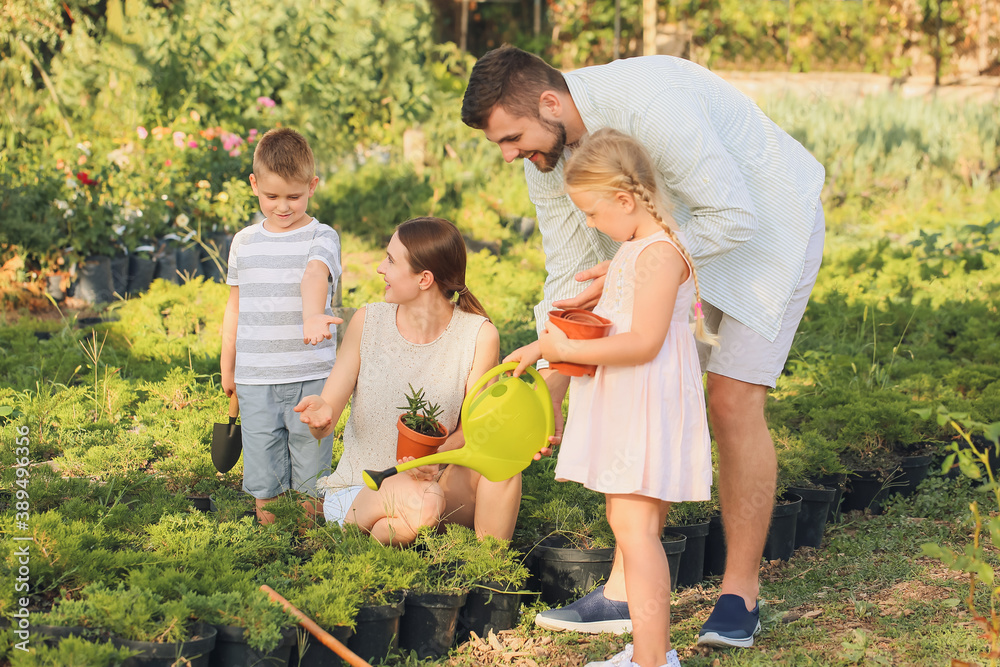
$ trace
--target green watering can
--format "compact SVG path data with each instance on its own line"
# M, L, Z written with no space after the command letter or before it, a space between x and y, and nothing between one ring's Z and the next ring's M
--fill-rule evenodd
M376 491L385 479L397 473L424 465L441 464L455 464L475 470L491 481L496 482L508 479L524 470L542 448L549 446L549 437L554 434L554 416L551 398L546 383L536 370L530 367L525 370L534 382L530 384L525 377L506 376L484 390L488 381L517 367L516 361L494 367L481 377L466 396L461 409L461 422L465 438L465 445L458 449L438 453L403 463L383 471L365 470L362 476L367 486Z

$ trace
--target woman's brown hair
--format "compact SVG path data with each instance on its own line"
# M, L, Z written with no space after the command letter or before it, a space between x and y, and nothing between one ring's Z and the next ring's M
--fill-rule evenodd
M427 270L434 275L435 282L447 300L451 300L458 294L457 306L463 311L489 318L481 303L472 293L466 284L467 253L464 239L455 225L447 220L434 217L418 217L403 222L396 229L399 240L407 249L411 269L417 273Z

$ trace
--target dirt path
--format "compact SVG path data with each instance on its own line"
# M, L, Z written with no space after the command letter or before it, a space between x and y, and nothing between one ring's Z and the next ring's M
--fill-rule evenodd
M785 92L822 99L827 98L845 99L868 96L894 91L905 97L936 97L950 100L1000 103L1000 77L981 76L946 79L944 85L935 88L932 76L917 76L901 79L875 74L831 72L808 73L715 71L723 78L754 99Z

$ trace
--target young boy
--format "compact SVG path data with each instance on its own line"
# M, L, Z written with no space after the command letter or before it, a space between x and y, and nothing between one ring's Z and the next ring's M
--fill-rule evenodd
M221 358L222 385L227 397L236 393L240 403L244 456L244 490L255 497L258 517L262 523L271 523L275 517L263 507L291 487L314 498L304 503L311 518L322 511L322 499L317 499L316 479L330 471L332 456L332 435L318 442L292 409L305 396L320 394L333 366L336 349L335 325L343 322L330 311L331 283L340 278L340 244L337 232L308 215L306 209L318 183L313 154L305 138L293 130L284 128L268 131L257 144L249 180L266 220L236 233L227 263L230 293L224 318Z

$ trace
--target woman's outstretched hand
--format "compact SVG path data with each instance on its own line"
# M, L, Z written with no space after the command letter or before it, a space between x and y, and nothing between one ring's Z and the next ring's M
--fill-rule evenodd
M605 261L589 269L580 272L575 275L575 280L579 282L594 281L576 297L553 302L553 306L560 309L579 308L591 310L596 306L602 293L610 261Z
M435 481L440 467L438 464L431 464L412 468L406 471L415 481ZM397 464L415 460L411 455L398 460Z
M292 410L300 413L300 421L310 427L311 434L318 440L326 437L332 433L334 426L332 420L332 409L319 395L305 396Z

